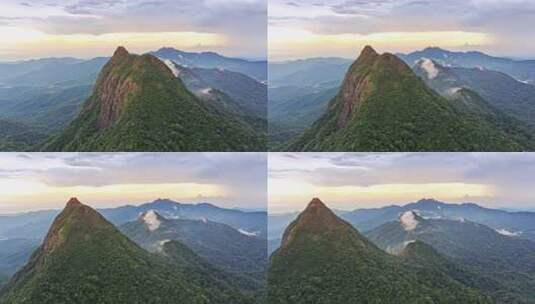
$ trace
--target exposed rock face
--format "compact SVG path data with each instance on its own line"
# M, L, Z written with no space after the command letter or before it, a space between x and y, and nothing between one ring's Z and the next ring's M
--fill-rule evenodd
M341 95L344 101L342 111L338 123L338 128L345 128L354 109L358 107L363 102L365 93L368 87L369 81L369 77L363 77L359 75L350 75L347 79L348 83L344 84L341 91Z
M318 227L322 229L326 229L335 225L339 223L340 219L318 198L313 198L306 208L299 217L298 221L300 225L312 225Z
M109 75L99 87L97 93L101 103L100 115L97 123L99 129L105 129L112 125L117 120L121 113L127 94L131 92L135 89L135 84L129 79L122 79L115 75Z
M388 67L399 73L405 73L410 72L410 68L401 60L394 55L389 53L385 53L380 55L370 46L366 46L363 50L355 63L350 68L343 83L338 97L341 98L343 106L338 121L338 128L345 128L350 120L352 113L356 112L365 101L367 96L370 82L371 72L379 68Z
M51 253L63 245L68 238L70 233L74 231L78 231L80 227L87 230L95 230L109 227L110 225L100 214L90 207L82 204L77 198L71 198L67 203L63 211L57 216L48 232L43 244L43 249L45 253Z
M309 233L319 234L324 232L335 231L342 229L347 229L350 225L337 217L319 198L313 198L307 207L298 217L286 230L283 236L281 248L289 246L297 235L306 230Z
M361 53L357 60L350 68L340 90L339 96L343 101L343 106L342 111L339 117L338 124L338 128L345 128L353 111L363 102L365 93L369 83L369 76L359 72L363 67L370 66L374 63L379 56L371 46L366 46Z
M173 73L168 67L158 59L152 55L147 54L139 56L131 54L123 47L119 47L104 68L97 82L94 93L96 94L98 102L100 106L100 112L96 127L100 130L109 128L118 120L126 104L129 94L136 94L138 89L138 85L134 78L135 76L132 71L138 71L146 63L151 64L166 72Z

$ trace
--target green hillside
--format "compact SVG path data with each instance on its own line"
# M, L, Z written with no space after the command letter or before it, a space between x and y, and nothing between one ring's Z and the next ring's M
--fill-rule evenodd
M64 210L58 215L50 229L41 247L35 251L27 265L17 273L0 293L0 303L12 304L31 303L142 303L243 303L241 296L230 289L212 283L208 280L204 283L214 287L209 289L201 286L198 280L191 280L179 266L175 266L164 258L146 252L120 233L113 225L105 220L99 213L75 199L71 199Z
M228 290L234 292L227 292L223 294L225 296L224 303L246 303L250 304L257 303L263 303L265 297L264 293L253 293L246 291L241 293L237 291L243 286L244 280L224 272L218 268L207 262L194 253L190 248L178 241L173 240L163 243L160 254L166 257L172 261L183 275L186 279L187 277L190 282L194 282L204 289L215 293L219 293L223 290Z
M486 299L475 291L446 276L437 277L431 280L418 274L417 270L398 257L392 256L376 247L349 224L339 218L318 199L314 199L295 221L290 224L285 232L281 246L271 255L268 278L268 303L323 303L487 303Z
M153 210L140 214L138 221L132 221L121 226L120 230L127 236L143 248L151 252L158 251L161 243L170 240L180 241L203 259L218 268L240 279L240 284L243 290L255 292L264 291L266 283L267 246L265 238L248 236L225 224L204 220L177 219L165 218ZM152 218L158 222L158 228L149 229L147 218Z
M453 102L441 96L426 85L405 63L395 56L387 53L379 55L370 47L366 47L356 62L350 67L339 93L329 104L327 112L297 139L288 145L288 150L295 151L514 151L528 149L526 145L513 139L507 131L486 118L467 113L454 106Z
M483 225L464 220L424 219L412 211L406 211L399 221L388 222L368 232L367 237L381 248L393 253L403 255L407 243L418 241L427 244L434 251L456 266L446 265L445 261L440 261L435 258L427 258L432 255L431 250L426 253L411 257L415 264L424 265L435 259L434 265L443 265L437 267L468 286L476 288L493 298L498 303L535 303L535 243L524 239L500 234L495 230ZM403 218L412 217L412 227L406 227Z
M38 143L45 138L45 135L40 133L34 128L29 127L21 123L16 122L8 120L0 119L0 151L27 151L29 150Z
M248 151L265 150L265 140L257 136L253 128L236 119L231 115L206 102L201 101L188 91L180 80L176 78L167 66L153 55L131 55L121 46L101 71L92 94L85 103L78 117L62 132L52 137L41 147L41 151Z

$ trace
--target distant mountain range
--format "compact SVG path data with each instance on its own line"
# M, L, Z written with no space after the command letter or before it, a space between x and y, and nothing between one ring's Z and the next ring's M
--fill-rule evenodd
M150 53L157 57L170 60L187 67L195 67L213 69L224 69L244 74L259 81L266 82L267 78L267 61L251 61L243 59L226 57L214 52L203 52L199 53L191 52L186 52L167 47L165 47Z
M343 218L350 222L361 230L366 231L373 229L387 222L397 219L399 215L406 211L415 210L423 217L456 220L462 219L488 226L503 233L510 234L510 236L528 239L535 241L535 212L513 212L496 209L485 208L473 203L455 204L449 204L430 199L423 199L416 202L400 206L395 205L381 208L371 209L359 209L349 212L343 214Z
M42 244L33 254L29 262L19 271L13 277L0 292L0 303L65 303L69 302L82 303L140 303L250 303L251 299L241 293L232 280L223 273L209 265L178 241L165 242L158 253L152 254L142 249L132 242L96 211L73 198L55 219Z
M170 67L173 72L184 84L189 91L193 93L200 99L212 105L222 112L229 113L234 117L241 120L243 124L253 128L259 138L267 138L267 87L265 84L239 73L221 69L191 68L180 65L167 59L163 61Z
M338 58L314 58L291 61L269 63L269 86L273 88L278 87L331 87L339 85L343 80L343 76L351 64L353 60Z
M318 199L313 199L305 210L286 228L282 241L281 247L271 254L268 277L268 303L275 303L438 303L492 303L485 295L435 268L422 269L421 265L408 264L405 259L391 255L378 248L348 223L339 218Z
M99 57L87 60L72 58L50 58L4 63L0 63L0 84L5 87L12 87L24 85L31 87L37 87L54 85L55 86L80 85L93 83L97 76L100 70L109 59L105 57Z
M407 54L396 54L402 59L407 62L410 66L414 65L420 58L425 58L433 60L441 65L449 67L482 68L501 72L510 75L516 79L531 84L535 84L535 60L515 60L506 58L490 56L481 52L474 51L466 52L454 52L435 47L430 47L423 50L414 52Z
M446 203L431 199L421 199L421 200L403 205L391 205L379 208L363 209L358 209L351 211L335 211L341 218L350 223L360 231L366 233L388 222L395 221L405 212L410 211L415 211L422 217L428 219L445 219L457 221L465 220L481 224L496 230L498 232L509 236L515 238L527 239L535 241L535 212L515 211L516 212L497 209L485 208L473 203L453 204ZM268 239L281 239L285 227L296 217L297 213L286 213L288 214L269 215Z
M500 111L504 114L512 117L528 125L534 126L535 122L535 85L527 84L516 80L507 74L479 67L475 68L453 67L445 67L430 59L420 59L413 67L416 73L432 88L441 94L446 97L454 96L459 90L464 89L470 90L478 94L492 107Z
M41 239L34 238L36 239L12 238L14 239L4 239L0 240L0 273L8 279L11 276L23 266L30 258L32 252L38 247L41 242Z
M156 211L150 210L139 216L138 220L130 222L120 226L120 231L142 247L151 252L158 252L161 248L162 244L171 241L178 241L186 246L206 261L229 274L232 274L244 289L252 293L265 293L265 279L267 260L267 251L265 238L257 236L242 229L238 230L225 224L209 221L204 218L199 220L183 219L169 219L162 216Z
M5 128L0 137L0 150L11 151L34 150L38 149L53 150L85 149L92 150L104 149L111 150L120 148L135 150L137 145L143 145L144 139L134 136L128 140L137 144L117 142L116 146L110 146L106 135L98 135L99 139L83 145L60 137L59 142L50 140L45 146L41 144L48 136L65 137L57 133L64 133L69 124L81 124L72 121L77 117L82 116L82 108L87 109L89 102L83 102L90 97L94 97L98 88L92 88L99 74L110 58L97 58L89 60L83 60L71 58L54 58L18 62L0 63L0 121L5 124L16 123L17 127ZM206 91L213 91L221 89L222 94L201 103L211 114L204 110L203 119L193 119L206 122L198 127L189 123L184 126L184 118L179 116L172 123L163 115L153 121L168 127L180 125L182 134L196 134L190 130L199 129L209 133L210 117L220 117L222 127L216 131L220 134L226 129L236 127L231 136L226 136L225 141L230 141L229 148L220 147L215 140L213 147L203 147L198 135L195 140L172 140L174 144L182 147L171 147L165 138L152 145L154 149L191 150L184 142L206 150L239 150L240 145L256 145L258 150L265 150L265 138L267 134L267 124L265 112L267 107L267 96L265 80L255 80L259 74L254 72L262 68L267 70L267 62L251 61L226 57L212 53L182 53L196 59L188 62L188 68L197 69L198 74L202 74L203 83L207 84ZM91 129L74 134L76 141L95 131L95 127L90 123ZM243 136L252 136L240 144L231 139ZM246 76L251 74L240 74L242 70L251 70L255 76ZM144 113L157 115L156 107ZM225 108L227 104L237 105L232 110ZM153 129L148 131L153 135L159 131ZM141 72L146 67L131 69ZM117 109L123 109L115 104L110 107ZM164 56L167 52L160 52L155 52ZM160 57L161 61L170 60ZM248 146L248 150L256 149ZM150 85L143 82L143 86ZM155 104L161 106L160 101Z
M157 212L166 218L199 220L204 219L215 222L223 223L235 228L264 238L267 234L267 213L264 211L256 211L252 212L233 209L221 208L209 203L189 204L180 203L167 199L158 199L154 201L136 206L128 205L112 208L97 209L107 220L118 226L137 220L140 214L152 210ZM59 210L46 210L42 211L35 211L24 213L5 215L0 216L0 238L42 238L55 217L59 212Z
M400 216L398 221L388 222L367 233L367 237L382 249L394 254L400 254L408 244L417 241L427 244L449 259L453 263L467 272L452 275L470 287L482 290L493 298L498 303L533 303L535 299L535 255L535 242L512 237L499 232L486 226L465 220L425 219L419 216L416 211L407 211Z
M270 147L276 147L301 133L322 115L326 111L328 102L335 96L346 72L353 60L338 58L313 58L293 61L269 63L269 133Z

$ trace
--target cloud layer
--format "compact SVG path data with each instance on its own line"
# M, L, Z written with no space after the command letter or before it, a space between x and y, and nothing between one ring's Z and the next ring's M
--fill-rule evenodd
M370 154L366 153L326 154L296 154L280 153L271 155L269 163L270 207L272 202L282 209L286 203L289 210L298 209L309 200L305 195L326 195L325 201L331 198L341 207L348 208L383 205L395 202L404 203L428 197L456 202L474 201L484 205L514 208L535 209L535 190L531 185L535 177L535 153L386 153ZM283 185L302 184L303 195L297 195Z
M469 41L465 41L466 45L458 45L456 49L470 49L479 48L493 53L516 56L530 56L535 50L535 42L529 42L525 39L532 36L532 30L535 26L535 2L523 0L453 0L449 1L435 0L338 0L318 1L296 0L275 0L270 2L270 14L269 18L270 32L301 30L321 35L337 35L348 34L369 35L381 33L410 33L433 32L454 32L477 33L488 35L494 39L492 45L475 45ZM401 47L393 43L391 47L383 46L391 51ZM441 40L437 38L436 44L441 44ZM421 47L415 42L414 46Z
M245 56L264 57L266 52L266 42L267 2L263 0L231 0L227 1L217 0L66 0L38 0L25 2L16 0L7 0L2 2L2 11L0 11L0 26L21 29L29 32L36 31L44 34L63 37L67 35L101 35L113 33L167 33L188 32L218 34L225 38L226 44L215 47L220 51ZM180 40L175 44L180 46Z
M62 206L63 201L51 202L50 197L55 198L55 193L71 193L76 196L76 191L82 189L84 193L95 194L101 192L109 195L97 196L101 200L109 202L114 198L121 197L120 189L127 189L133 194L125 193L124 199L112 203L125 203L130 199L136 201L144 199L143 193L153 193L160 188L167 191L151 199L170 193L176 199L189 197L193 194L200 197L194 200L209 201L236 207L261 207L266 205L267 165L267 156L262 153L99 153L78 153L22 154L8 153L0 156L0 184L6 187L0 203L6 209L17 209L16 201L28 202L33 200L32 206L38 207L40 202ZM188 189L196 186L195 192Z

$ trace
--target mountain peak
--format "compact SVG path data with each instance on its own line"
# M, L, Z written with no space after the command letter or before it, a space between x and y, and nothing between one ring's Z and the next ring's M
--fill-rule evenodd
M326 206L319 198L315 197L316 198L313 198L309 204L308 203L307 209L312 208L327 208Z
M69 240L72 234L83 233L90 233L102 229L108 228L112 225L103 218L97 211L90 207L81 203L77 198L73 197L67 202L66 206L62 211L55 219L48 232L43 245L44 251L48 253L52 252Z
M418 199L417 203L428 204L435 204L442 203L432 198L423 198L419 200Z
M405 62L395 55L390 53L383 53L378 57L376 65L378 70L383 69L388 69L392 72L400 73L400 75L405 74L412 73L411 69Z
M153 203L157 204L162 203L174 203L171 199L167 198L158 198L151 203Z
M144 204L149 206L149 208L154 209L176 208L180 207L180 203L174 201L170 199L164 198L159 198L149 203L146 204Z
M163 77L170 78L175 78L172 72L167 65L154 56L149 54L139 55L131 54L123 47L118 47L113 56L101 71L93 92L95 105L98 109L97 130L103 130L108 129L116 123L121 115L129 98L137 93L143 83L137 79L147 70L151 70Z
M297 237L302 234L308 234L310 233L315 235L332 232L336 233L341 229L345 229L349 227L349 225L337 216L318 198L314 198L310 202L305 210L301 212L295 221L288 226L283 236L282 247L286 247Z
M308 205L306 209L302 212L300 217L302 221L308 221L314 224L319 224L333 219L333 217L336 217L332 211L318 198L313 198Z
M430 207L439 209L441 206L442 205L447 205L444 203L431 198L424 198L419 200L414 204L422 206L420 208Z
M70 198L66 205L67 207L72 206L77 206L82 205L80 201L75 197L71 197L73 198Z
M400 59L394 55L389 53L384 53L380 55L370 46L366 46L357 60L352 65L349 69L342 84L338 97L343 104L337 122L338 129L344 129L348 124L352 116L365 102L370 89L373 88L373 75L380 73L391 74L393 79L398 78L397 75L407 75L412 73L411 69Z
M450 52L446 50L439 47L436 47L433 46L425 48L422 52L426 52L441 53L448 53Z
M121 46L119 46L115 51L113 55L113 57L126 57L130 55L130 54L126 49L125 47Z
M378 56L378 54L370 45L366 45L361 52L359 58L367 58L374 57Z

